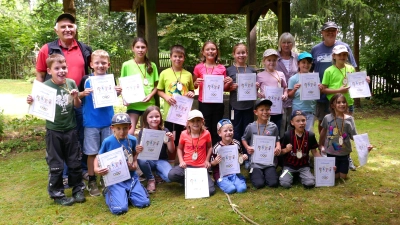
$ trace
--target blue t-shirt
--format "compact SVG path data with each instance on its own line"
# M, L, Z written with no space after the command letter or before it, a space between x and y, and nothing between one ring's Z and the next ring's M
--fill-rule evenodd
M336 41L333 46L327 46L322 42L316 45L312 48L311 52L312 58L313 56L314 72L319 72L320 81L322 81L325 70L329 67L332 66L332 51L334 47L338 45L345 45L349 53L348 56L348 61L353 67L357 67L353 54L349 46L345 43L340 41ZM319 101L328 101L325 94L321 94L321 97Z
M82 99L83 107L83 125L84 127L95 128L100 128L107 127L111 126L111 121L114 114L114 110L112 106L103 107L99 108L94 108L93 97L92 93L91 93L87 96L86 96ZM92 74L88 75L86 75L83 77L79 86L79 90L80 92L84 91L85 88L91 88L90 77L94 75Z
M292 107L293 111L300 110L304 111L305 112L314 112L316 101L314 100L300 100L300 91L298 88L295 93L292 104ZM289 90L293 90L295 84L299 83L299 78L300 74L297 73L291 77L290 76L288 88Z
M123 149L126 149L131 152L132 156L136 154L136 149L135 151L137 141L136 137L132 136L133 135L128 134L127 138L119 140L119 143L118 141L114 135L112 135L108 137L103 141L99 151L99 154L101 154L114 150L118 148L123 147ZM130 171L131 178L133 178L137 175L135 171ZM128 143L128 138L129 140L129 146Z

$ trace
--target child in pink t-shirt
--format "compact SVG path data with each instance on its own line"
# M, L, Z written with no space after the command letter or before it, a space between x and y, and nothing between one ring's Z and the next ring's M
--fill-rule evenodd
M179 162L179 166L176 166L169 171L168 177L171 182L176 182L184 184L185 176L185 169L189 167L190 168L211 168L210 159L212 151L211 136L209 131L205 129L203 114L198 110L193 110L189 112L186 128L181 134L177 151ZM210 195L214 195L215 191L214 183L210 176L208 176L209 190Z
M204 43L201 52L201 63L197 64L194 69L194 88L199 87L199 97L198 95L199 106L198 108L202 113L204 117L206 127L208 127L212 136L212 143L213 145L218 142L220 138L217 133L215 126L223 117L224 111L224 103L209 103L203 102L203 87L204 75L219 75L224 76L224 91L229 91L230 87L232 84L232 78L228 77L226 73L226 69L224 65L220 64L220 53L216 44L212 41L208 41Z

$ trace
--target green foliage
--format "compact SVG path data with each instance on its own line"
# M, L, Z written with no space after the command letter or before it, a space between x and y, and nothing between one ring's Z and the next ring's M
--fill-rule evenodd
M0 112L0 140L1 140L4 133L5 122L4 117L4 109L1 109Z

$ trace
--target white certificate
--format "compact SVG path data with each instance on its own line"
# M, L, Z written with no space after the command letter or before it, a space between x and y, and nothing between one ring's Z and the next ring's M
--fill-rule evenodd
M133 75L119 78L119 83L122 90L121 94L124 101L129 104L144 101L142 100L146 97L145 94L144 89L140 73L135 75Z
M147 160L158 160L160 155L161 150L164 143L163 141L166 133L164 130L156 130L143 128L142 134L140 142L140 145L143 146L143 151L138 155L138 159Z
M252 139L253 143L254 152L251 157L251 161L252 163L256 163L264 165L272 165L274 161L274 153L276 142L276 137L274 136L269 136L253 135Z
M361 71L363 72L348 73L347 75L348 79L348 85L350 86L349 91L350 97L353 98L357 98L370 97L371 95L370 89L368 84L366 80L367 75L365 71Z
M266 99L270 100L273 103L271 107L271 114L282 114L282 110L283 110L282 106L282 102L283 88L278 87L264 86L264 90L265 98Z
M315 181L315 185L316 187L327 186L334 186L335 184L335 173L334 169L335 163L335 157L314 157L314 165Z
M93 92L93 98L94 108L98 108L116 105L118 104L117 94L115 90L115 83L113 74L107 74L109 75L92 76L89 78L90 80Z
M245 101L256 100L257 98L256 78L256 74L254 73L245 73L241 74L237 74L236 77L238 87L237 92L237 101Z
M299 74L299 83L301 84L300 89L300 100L319 100L320 98L320 90L318 86L318 84L320 84L319 74L317 73L308 73L304 74Z
M206 103L223 103L223 98L224 80L224 76L222 75L204 75L203 78L204 78L203 85L203 102Z
M189 199L200 198L209 197L208 172L207 174L207 168L186 168L185 171L185 199Z
M33 99L33 101L29 108L29 114L31 114L47 120L53 122L54 122L55 113L56 105L56 100L57 90L46 85L41 82L34 80L32 91L31 95ZM69 93L67 93L67 98L71 97Z
M106 187L126 180L130 178L131 178L130 174L124 153L122 147L110 151L102 154L98 154L98 160L100 168L108 168L108 172L103 178Z
M227 175L240 173L240 167L238 159L238 149L236 145L230 145L226 146L223 146L219 148L218 153L221 157L221 161L219 164L219 168L220 176L222 177Z
M174 99L176 100L176 104L171 106L168 112L166 119L166 121L173 123L178 124L185 126L186 126L187 118L192 106L193 102L193 98L189 98L181 95L174 94Z
M358 157L360 165L361 166L365 165L367 163L368 157L368 147L370 144L369 140L368 135L366 132L365 134L355 135L353 137L353 141L354 139L356 149L358 153Z

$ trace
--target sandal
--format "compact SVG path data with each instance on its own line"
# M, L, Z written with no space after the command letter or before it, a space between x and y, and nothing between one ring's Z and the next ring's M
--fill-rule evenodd
M154 179L150 179L152 180L148 180L147 184L147 188L146 188L149 194L150 193L154 193L156 190L156 183Z

